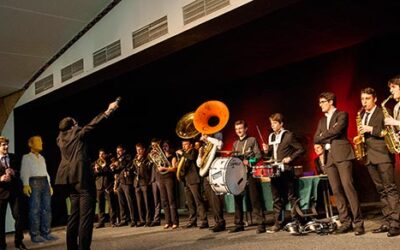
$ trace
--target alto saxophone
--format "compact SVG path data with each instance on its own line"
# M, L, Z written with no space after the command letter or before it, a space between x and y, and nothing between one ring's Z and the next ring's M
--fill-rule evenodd
M390 153L396 154L400 153L400 143L398 131L395 126L389 125L385 125L385 129L381 132L381 136L383 136L387 147ZM382 107L383 113L385 118L391 117L385 107L386 102L393 98L393 95L390 95L388 98L383 101L381 105Z
M362 123L361 112L363 109L362 107L357 113L356 119L357 131L357 136L354 137L353 140L355 155L356 159L360 161L361 160L363 160L366 155L365 137L362 131Z

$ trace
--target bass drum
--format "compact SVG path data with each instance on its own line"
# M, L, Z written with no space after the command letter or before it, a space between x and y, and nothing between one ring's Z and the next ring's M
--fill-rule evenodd
M218 194L222 194L229 193L235 195L242 193L245 189L247 182L247 172L245 167L243 163L239 158L233 157L217 157L212 163L210 167L209 174L209 181L212 189Z

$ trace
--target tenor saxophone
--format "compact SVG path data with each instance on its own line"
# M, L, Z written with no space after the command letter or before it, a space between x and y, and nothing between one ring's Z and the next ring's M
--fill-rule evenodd
M356 135L353 139L353 143L355 154L356 159L360 161L364 159L366 155L365 137L362 131L362 123L361 112L363 109L362 107L357 113L356 119L357 131L357 137Z
M383 136L387 147L390 153L396 154L400 153L400 143L398 131L395 126L389 125L385 125L385 129L381 132L381 136ZM390 117L391 117L385 107L386 102L393 98L393 95L391 95L381 103L382 108L383 112L385 118Z

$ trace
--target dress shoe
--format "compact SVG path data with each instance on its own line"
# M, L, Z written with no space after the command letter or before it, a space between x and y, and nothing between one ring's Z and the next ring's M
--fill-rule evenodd
M391 227L387 233L387 237L392 237L400 235L400 228L392 227Z
M45 241L45 239L41 236L37 235L39 236L35 236L31 237L31 241L34 243L41 243Z
M270 233L275 233L280 231L281 229L282 231L282 226L278 224L276 224L270 228L265 232Z
M15 243L15 248L21 250L28 250L28 248L23 244L25 243L21 242L19 243Z
M115 223L111 223L111 227L117 227L117 224Z
M207 223L202 223L199 227L199 229L202 229L209 228L209 224Z
M257 228L256 233L258 234L267 232L266 231L266 229L264 225L259 225Z
M139 224L138 222L136 226L138 227L142 227L146 225L146 223L144 222L139 222Z
M385 225L381 225L380 227L372 230L372 233L382 233L387 232L389 231L389 227Z
M217 224L210 230L215 233L216 232L226 231L225 230L225 225L223 224Z
M354 229L354 233L357 237L358 236L365 234L365 231L364 226L355 226Z
M167 229L172 225L168 224L165 224L163 228L166 229Z
M173 230L178 228L179 226L177 224L173 224L175 225L172 225L172 228Z
M145 227L151 227L151 222L146 222L145 225Z
M242 231L244 231L244 226L235 226L234 228L229 230L228 232L231 233L236 233Z
M136 227L136 223L135 222L131 222L133 223L130 223L130 227Z
M190 228L197 227L197 223L189 223L184 226L182 227L186 228Z
M151 222L150 227L159 226L160 226L161 223L156 221L152 221L154 222Z
M127 226L129 224L126 222L121 222L119 223L115 226L120 227Z
M57 240L58 238L51 234L46 234L48 235L42 235L43 238L48 241Z
M342 225L336 229L337 230L333 233L336 234L343 234L347 233L352 230L352 226L350 225L346 225L344 224Z
M105 224L103 223L99 223L94 227L97 229L106 227L105 226Z

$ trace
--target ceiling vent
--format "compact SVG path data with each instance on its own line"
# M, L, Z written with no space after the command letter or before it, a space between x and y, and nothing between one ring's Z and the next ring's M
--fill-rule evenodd
M168 34L168 27L167 16L165 16L147 25L132 33L133 48L136 48L140 46L158 38L166 34Z
M36 95L48 89L53 87L54 86L53 75L50 75L36 82L35 83L35 93Z
M183 15L184 25L186 25L198 19L218 10L230 4L230 0L197 0L183 7Z
M81 59L65 67L61 70L61 74L62 82L66 81L72 78L73 77L78 75L83 72L84 65L83 64L83 59Z
M94 67L96 67L104 63L121 55L121 44L119 39L118 41L114 42L107 46L93 53L93 63Z

